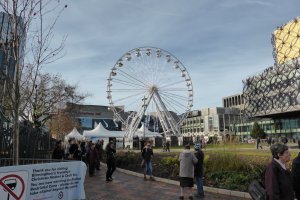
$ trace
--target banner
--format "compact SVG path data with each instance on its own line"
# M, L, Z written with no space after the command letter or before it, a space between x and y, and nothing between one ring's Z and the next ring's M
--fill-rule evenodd
M42 164L24 165L4 167L0 167L0 199L15 200L85 200L84 182L86 171L86 164L80 161L73 161L71 162L61 162Z

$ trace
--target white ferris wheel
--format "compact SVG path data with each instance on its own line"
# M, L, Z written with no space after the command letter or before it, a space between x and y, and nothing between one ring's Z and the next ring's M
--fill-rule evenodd
M126 137L132 138L136 132L140 123L144 115L148 114L153 115L158 119L163 130L166 135L180 135L179 124L185 119L193 104L193 88L191 79L187 70L184 66L178 59L168 52L159 48L151 47L140 47L132 50L126 53L119 59L111 70L109 75L107 87L107 98L109 102L109 107L114 113L115 119L122 122L126 130Z

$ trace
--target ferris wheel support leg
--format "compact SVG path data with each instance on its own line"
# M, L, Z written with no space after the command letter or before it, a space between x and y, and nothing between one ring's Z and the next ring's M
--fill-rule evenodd
M140 108L138 112L135 116L135 117L132 118L132 122L130 124L128 132L129 130L129 136L132 137L133 137L142 119L142 118L145 114L146 109L150 102L152 97L153 97L153 93L151 93L146 97L144 97L142 106Z
M158 93L155 91L154 95L157 99L159 104L162 108L164 111L164 115L166 116L167 122L168 122L173 133L174 134L177 136L179 135L178 128L178 127L175 123L175 121L171 114L170 113L161 99Z

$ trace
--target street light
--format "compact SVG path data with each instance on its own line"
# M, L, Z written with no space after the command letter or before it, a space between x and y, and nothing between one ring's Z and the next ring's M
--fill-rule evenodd
M146 108L146 103L145 103L147 99L144 95L144 98L142 99L143 101L144 114L145 116ZM145 139L145 130L146 122L145 124L146 118L144 118L144 122L143 133L143 139Z

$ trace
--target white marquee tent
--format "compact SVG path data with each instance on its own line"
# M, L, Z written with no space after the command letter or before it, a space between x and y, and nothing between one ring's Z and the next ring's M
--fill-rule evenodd
M68 139L75 138L77 140L81 140L85 138L79 133L75 127L74 127L72 131L68 134L65 136L65 140L70 140Z
M145 131L145 137L162 137L162 135L161 134L157 132L153 132L149 130L145 127L145 126L143 122L142 125L137 131L135 134L135 136L138 136L140 138L144 136L144 129Z
M117 138L124 137L125 133L126 132L120 131L110 131L104 128L100 121L100 123L92 130L87 130L83 132L83 136L88 139L97 138L104 138L115 137Z

